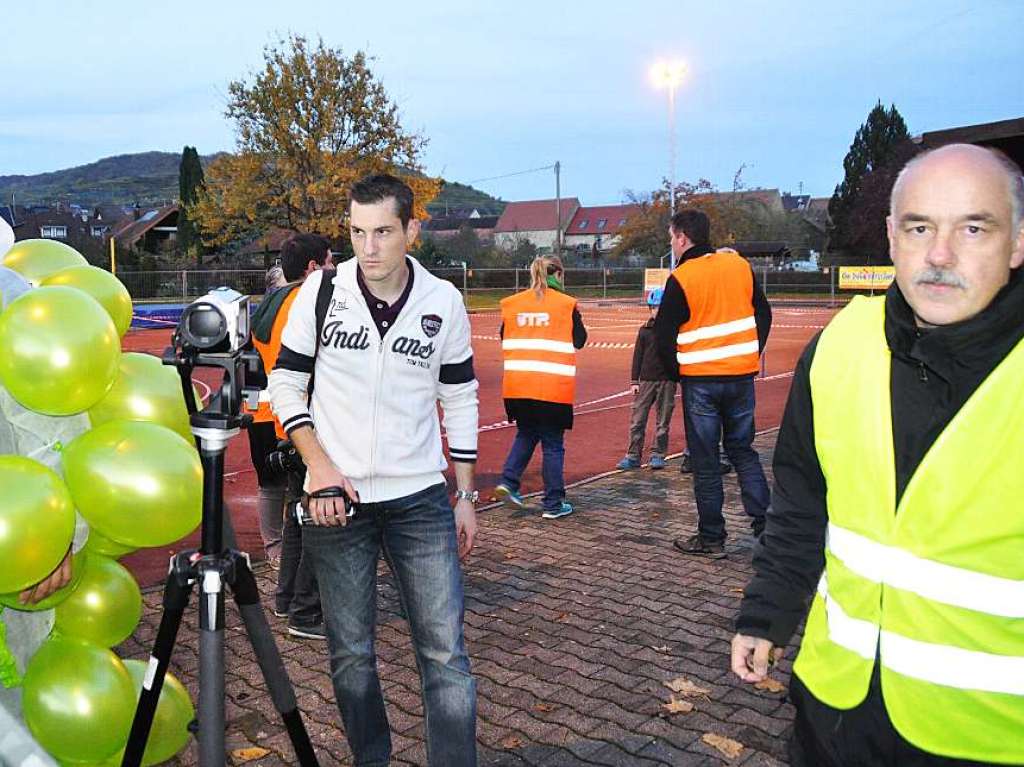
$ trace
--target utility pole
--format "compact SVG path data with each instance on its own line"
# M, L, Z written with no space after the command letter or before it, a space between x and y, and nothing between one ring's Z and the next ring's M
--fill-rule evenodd
M560 162L557 160L553 167L554 168L556 187L556 238L555 242L556 250L556 255L561 256L562 250L562 233L561 210L560 187Z

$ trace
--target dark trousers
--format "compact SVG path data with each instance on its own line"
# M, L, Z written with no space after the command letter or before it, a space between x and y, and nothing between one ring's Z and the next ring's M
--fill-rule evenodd
M634 400L631 420L629 442L626 456L641 461L648 416L653 405L656 409L656 431L655 442L650 454L664 457L667 453L671 418L674 408L674 400L677 386L675 381L643 381L639 381L639 390Z
M307 558L303 556L302 539L302 526L298 524L294 512L295 502L301 497L304 472L289 475L282 535L282 548L275 600L275 608L278 613L288 613L290 621L299 626L310 626L321 623L323 619L320 596L317 580Z
M770 492L758 454L752 446L755 434L754 421L754 382L752 378L733 381L699 381L687 380L683 382L684 424L693 472L694 491L698 513L698 533L708 542L721 542L726 538L725 521L722 511L724 496L718 446L721 435L726 454L736 470L744 509L751 519L751 526L757 536L763 530L766 511L770 501Z
M502 483L514 492L519 492L521 476L529 462L538 443L542 445L542 477L544 486L543 509L550 511L559 509L565 497L564 476L564 429L555 428L525 423L517 425L517 433L504 466L502 476Z
M897 732L888 716L881 692L877 663L865 702L849 710L837 710L816 699L797 676L791 677L789 697L796 709L793 736L789 745L790 767L980 767L986 763L944 757L922 751L908 742Z

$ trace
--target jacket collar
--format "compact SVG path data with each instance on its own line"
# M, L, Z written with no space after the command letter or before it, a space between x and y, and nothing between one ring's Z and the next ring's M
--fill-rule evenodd
M1011 271L1009 283L1001 289L987 308L972 318L948 325L932 328L919 328L916 324L913 312L896 283L892 283L886 294L885 313L885 334L890 349L894 355L910 359L931 369L947 380L951 380L959 367L972 368L979 365L989 365L999 360L1024 336L1024 279L1019 269Z
M413 272L413 285L406 303L406 307L415 302L428 291L432 276L416 259L406 254L406 263ZM357 259L353 257L338 265L335 280L335 285L339 285L350 292L362 297L362 293L359 287L357 279Z
M715 251L715 248L708 244L702 245L694 245L684 251L677 265L678 266L689 260L694 259Z

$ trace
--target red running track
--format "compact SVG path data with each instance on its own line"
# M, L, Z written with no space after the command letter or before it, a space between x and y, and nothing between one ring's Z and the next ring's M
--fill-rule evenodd
M577 356L577 403L574 428L566 434L565 478L567 485L611 470L625 452L632 399L628 386L635 333L650 314L645 306L581 304L584 322L589 332L588 344ZM480 432L477 484L484 499L489 498L494 485L499 481L503 462L514 435L514 426L506 423L501 393L501 350L498 338L499 316L497 312L475 312L471 317L476 375L480 382ZM775 306L773 326L766 351L764 378L756 381L756 423L759 431L779 426L796 361L807 342L836 313L834 309ZM245 433L231 440L225 462L225 493L241 548L260 560L264 556L258 530L256 477L250 460ZM144 586L164 578L169 554L184 547L197 545L197 535L171 546L137 552L123 559ZM160 354L169 342L170 330L142 330L129 333L124 342L125 350ZM541 490L539 447L523 478L523 493ZM678 401L670 438L670 454L683 450L685 443ZM214 373L201 369L195 378L213 384ZM653 413L646 443L653 439Z

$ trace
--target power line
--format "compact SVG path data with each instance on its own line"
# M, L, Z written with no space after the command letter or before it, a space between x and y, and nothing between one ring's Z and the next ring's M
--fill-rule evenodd
M464 183L471 184L503 179L511 177L533 173L541 171L553 169L556 165L550 165L522 171L515 172L497 176L475 179Z

